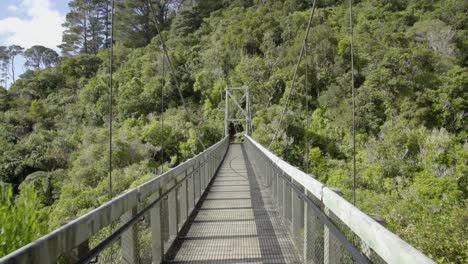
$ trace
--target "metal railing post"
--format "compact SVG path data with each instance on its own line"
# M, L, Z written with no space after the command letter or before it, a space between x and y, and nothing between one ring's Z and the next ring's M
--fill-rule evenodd
M207 182L209 182L213 176L214 174L214 163L216 159L216 154L212 154L210 162L210 173L209 178Z
M177 236L178 231L177 210L178 209L177 202L177 188L176 188L168 194L168 222L169 228L168 226L169 232L169 241L173 241Z
M288 228L288 230L292 233L291 211L292 207L292 201L291 196L292 190L286 179L284 180L283 189L283 216L285 224Z
M292 233L296 243L298 246L298 248L302 247L301 231L302 227L302 222L304 218L303 213L303 203L300 198L298 194L293 190L291 191L292 213L292 218L291 222L292 226Z
M192 174L187 180L187 192L188 206L188 210L189 214L193 211L195 203L194 183L194 179L196 174L198 170L198 167L197 169L195 164L192 169Z
M179 186L178 192L179 194L179 215L178 224L179 222L178 230L181 230L187 218L187 182L185 179ZM185 173L187 176L187 171Z
M122 263L131 264L138 263L138 239L136 225L133 225L124 232L121 237L121 249ZM120 218L122 224L124 224L131 220L137 213L137 208L135 207L123 214Z
M212 154L209 154L208 158L207 167L207 173L205 181L204 188L205 189L208 183L210 178L211 178L212 170L211 171L212 165L212 161L213 157Z
M281 216L283 216L284 212L283 211L283 192L284 186L283 188L284 183L284 179L279 175L278 174L278 178L277 193L278 193L277 198L276 198L279 211ZM281 172L279 173L284 173L282 172Z
M201 198L201 194L202 195L204 190L204 186L206 171L206 161L207 163L206 159L201 165L200 173L199 178L199 189L198 196L197 200Z
M266 177L265 176L266 181L265 183L268 187L268 189L271 189L271 183L273 171L273 169L270 163L268 162L266 162L268 170L268 173Z
M152 264L157 264L161 263L164 259L164 245L162 232L161 209L161 204L159 201L150 211L150 220L152 240L151 248L152 250Z
M206 189L206 185L209 173L209 166L210 156L208 153L207 158L204 164L204 172L202 180L202 184L201 193L202 195L205 189Z
M198 201L200 196L201 190L201 185L202 169L203 164L198 161L197 160L198 165L198 169L197 173L193 176L194 180L194 193L195 199L194 203L196 204Z
M278 173L275 168L273 168L272 179L271 185L273 198L274 200L273 199L274 203L277 196L277 187L278 175L279 177Z

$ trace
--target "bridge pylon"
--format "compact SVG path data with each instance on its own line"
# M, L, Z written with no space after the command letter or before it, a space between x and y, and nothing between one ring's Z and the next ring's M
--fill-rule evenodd
M247 86L241 86L239 87L225 87L225 128L224 135L227 136L229 135L229 127L231 122L245 122L245 135L251 135L251 122L250 99L250 88ZM238 99L234 93L236 90L243 91L242 96ZM235 118L235 115L239 110L242 114L243 118ZM235 107L231 110L231 101ZM241 106L245 101L245 107Z

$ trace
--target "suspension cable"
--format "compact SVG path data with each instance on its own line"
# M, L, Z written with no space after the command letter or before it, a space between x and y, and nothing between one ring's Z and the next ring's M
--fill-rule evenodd
M115 5L114 0L111 0L111 26L110 43L108 43L109 47L109 107L109 155L109 200L113 199L112 179L113 165L112 153L113 153L112 145L113 137L113 79L113 59L114 25L114 19ZM113 263L113 258L112 247L111 245L110 252L110 263ZM111 235L113 232L113 221L108 228Z
M164 132L164 96L165 76L165 58L163 55L162 60L162 73L163 79L162 77L161 94L161 101L160 112L161 128L160 126L161 132L161 138L160 142L161 148L161 158L160 156L161 162L161 173L163 173L164 167L163 168L164 160L164 136L163 138Z
M308 61L307 44L306 44L304 57L305 55L305 90L306 110L306 117L305 121L306 127L305 135L306 145L306 157L305 161L306 165L306 173L309 173L309 147L310 149L309 142L308 134L309 114L309 105L308 94L309 96L308 87Z
M353 16L352 7L353 1L349 0L349 6L350 28L350 35L349 39L350 43L351 68L351 79L352 101L352 126L353 148L353 182L352 186L353 190L353 206L356 202L356 131L355 108L355 94L354 71L354 63L353 40L353 35L354 31L353 22Z
M111 32L110 41L109 72L109 113L108 117L109 121L109 162L108 167L109 165L109 199L112 199L113 195L112 184L112 173L113 169L112 162L113 162L112 157L112 146L113 126L112 128L113 122L113 66L113 50L114 28L114 0L111 0Z
M316 0L314 0L307 27L303 42L295 69L290 89L283 108L278 125L277 126L273 137L270 143L268 148L270 148L272 144L276 139L283 119L288 107L288 103L292 93L294 91L294 87L295 81L297 77L297 73L303 56L305 45L307 42L312 22L313 17L315 12L316 4Z
M174 81L185 112L187 118L188 118L192 128L194 130L195 136L198 141L204 150L206 149L204 144L200 138L195 127L190 111L188 111L180 86L172 61L170 58L167 47L158 23L156 14L154 10L153 5L150 3L149 5L154 17L155 26L162 45L163 51L168 61L168 64L171 71L172 75Z

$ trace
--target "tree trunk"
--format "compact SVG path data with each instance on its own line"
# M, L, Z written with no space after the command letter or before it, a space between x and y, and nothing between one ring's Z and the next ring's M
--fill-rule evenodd
M87 37L88 39L87 32L87 15L85 10L84 12L84 29L83 27L84 33L84 41L83 43L84 53L88 53L88 48Z
M11 61L12 77L12 81L15 82L15 76L14 61L14 56L11 57Z
M109 25L110 21L109 20L109 0L106 0L106 4L105 17L104 21L105 25L105 46L106 48L110 48L109 41Z

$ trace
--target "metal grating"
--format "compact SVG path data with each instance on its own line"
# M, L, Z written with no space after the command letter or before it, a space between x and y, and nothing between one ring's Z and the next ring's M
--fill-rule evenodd
M245 158L241 145L231 145L223 163L220 168L217 175L188 222L187 228L183 230L172 249L167 256L167 263L301 263L292 239L282 221L269 193L257 180L250 164Z

